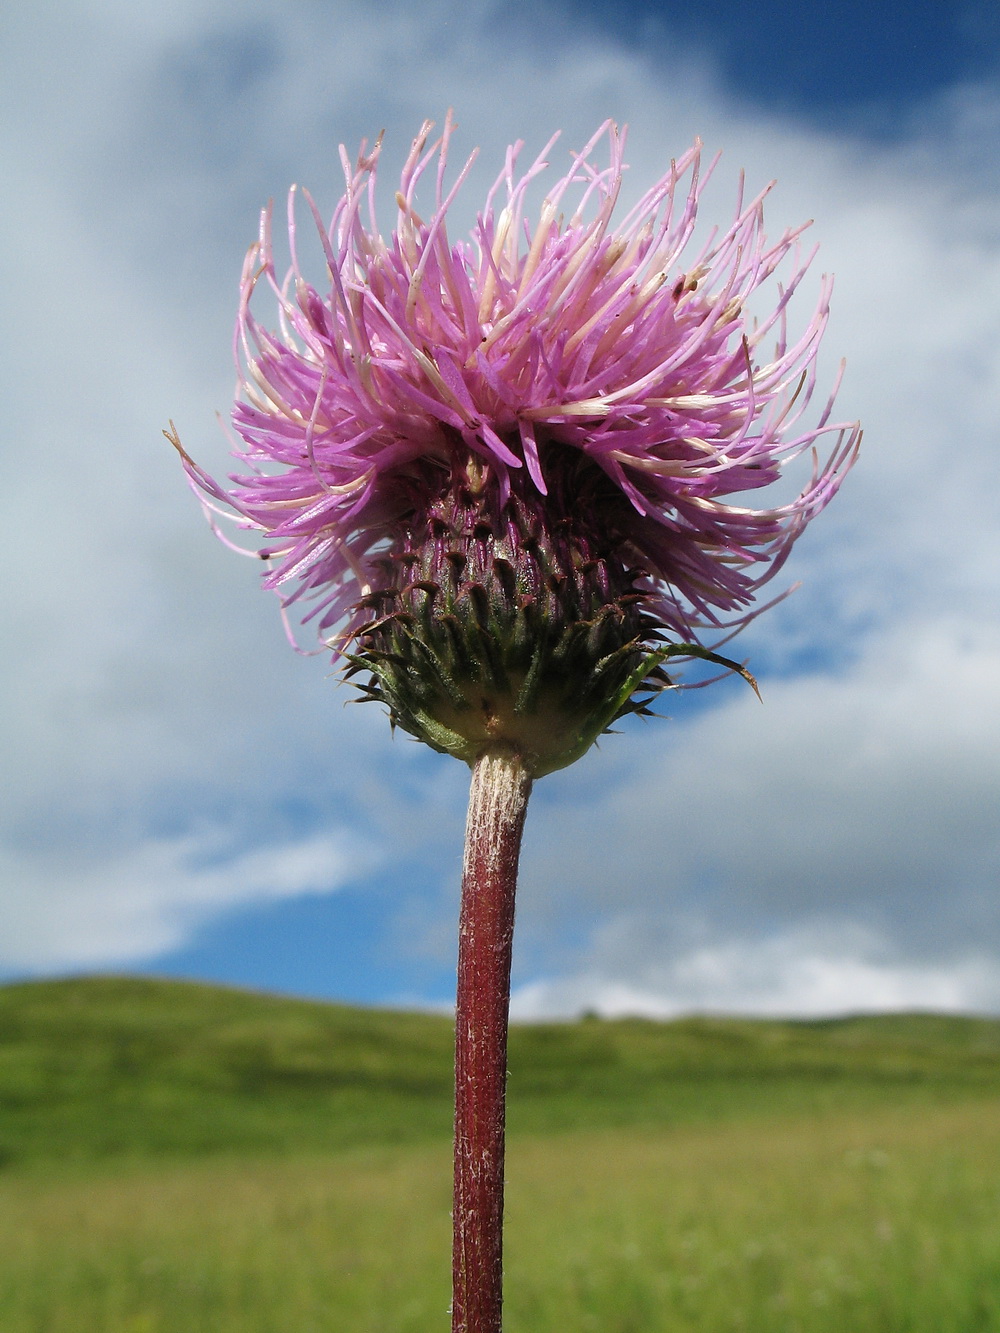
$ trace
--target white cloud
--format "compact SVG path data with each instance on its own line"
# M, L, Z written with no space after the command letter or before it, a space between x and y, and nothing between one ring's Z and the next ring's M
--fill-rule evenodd
M993 872L1000 831L996 816L996 793L1000 784L1000 636L994 628L977 634L945 625L939 637L921 636L916 625L870 641L868 654L843 671L767 681L762 707L748 691L684 721L655 723L657 744L632 739L611 793L581 784L572 798L546 813L547 830L559 830L532 853L544 872L594 886L606 885L627 900L653 898L663 883L676 892L700 873L722 873L740 900L790 905L781 894L808 906L861 898L878 905L893 895L926 895ZM592 850L581 845L580 829L601 810L616 834ZM593 759L587 768L590 784L601 779Z
M231 392L227 346L239 265L259 204L297 178L329 205L339 188L335 146L386 129L386 190L421 118L457 107L458 150L483 145L466 217L514 137L536 147L561 124L568 149L609 114L631 122L629 191L636 192L697 134L726 152L706 208L729 213L736 170L745 164L752 189L780 177L769 205L772 231L815 214L822 266L838 271L829 358L850 357L842 411L867 423L867 452L838 501L803 541L787 573L807 586L751 629L742 648L762 670L766 706L721 688L705 713L677 704L678 722L607 743L576 770L540 785L529 825L522 931L532 975L578 977L667 1004L698 989L675 972L667 924L706 933L684 956L725 957L739 932L792 951L773 995L814 1003L823 966L899 989L1000 954L1000 916L995 905L1000 535L995 423L1000 415L1000 201L994 137L1000 98L988 87L941 99L895 147L840 140L737 105L689 50L664 75L655 58L593 41L557 12L539 9L530 25L500 4L268 6L254 2L151 7L62 2L18 10L9 27L7 186L19 203L0 218L6 290L16 317L5 330L7 541L21 572L6 583L5 761L14 781L0 823L6 938L20 966L66 966L74 936L80 964L138 959L180 942L198 921L287 881L247 862L240 875L192 867L207 808L227 837L288 838L279 803L309 800L309 824L353 825L400 860L426 854L435 824L456 833L461 776L389 737L375 710L343 709L321 663L299 661L286 649L274 605L254 588L252 566L213 546L158 434L171 415L200 459L226 470L211 416ZM818 912L896 942L900 957L808 952L804 935ZM574 934L574 921L640 912L646 924L635 945L615 955L602 929ZM496 103L496 49L506 50L503 105ZM163 839L163 812L182 837Z
M1000 810L1000 635L994 627L976 634L951 625L934 641L911 627L870 643L870 652L848 670L767 682L763 708L747 692L686 721L657 723L658 746L625 741L612 792L600 791L597 762L566 784L571 790L530 827L520 898L518 976L548 975L540 990L524 984L519 1008L556 1004L595 1008L630 1001L649 1013L699 1007L811 1012L899 1005L1000 1007ZM578 938L570 950L559 942L573 928Z
M79 858L70 866L59 856L4 853L0 871L8 888L0 903L0 970L23 972L56 970L139 962L182 944L205 922L233 908L306 895L334 893L373 864L372 853L345 835L319 836L219 859L218 834L149 840L134 847Z
M664 1019L692 1012L739 1013L748 1015L813 1017L868 1012L911 1010L964 1012L995 1011L1000 1004L1000 961L972 953L948 964L920 965L871 956L874 942L848 938L823 941L810 934L787 932L763 941L729 940L698 948L660 966L647 966L627 976L606 975L597 968L560 979L540 979L517 988L512 995L511 1016L520 1021L576 1017L588 1011L607 1017L640 1016Z

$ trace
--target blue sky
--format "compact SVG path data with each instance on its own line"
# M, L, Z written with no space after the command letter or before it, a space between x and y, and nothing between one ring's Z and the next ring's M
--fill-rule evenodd
M1000 1011L1000 696L1000 539L996 425L1000 417L1000 32L993 4L933 5L735 5L541 3L179 3L168 8L104 0L47 0L3 15L4 280L4 500L9 548L0 701L8 783L0 821L0 978L114 969L198 977L369 1003L449 1003L467 770L390 733L376 709L350 708L326 661L289 652L273 600L257 588L254 568L214 543L159 431L173 417L189 450L214 471L226 471L225 441L214 420L232 399L230 345L239 270L262 204L298 180L329 210L340 191L337 147L386 130L384 182L390 184L422 119L456 108L459 149L483 148L465 199L469 217L513 138L537 150L556 127L576 147L609 115L630 125L628 190L648 186L697 134L723 156L704 210L726 221L741 166L755 190L775 176L768 231L814 217L820 271L838 275L824 374L849 359L839 410L867 425L865 455L838 500L798 545L786 577L803 585L740 640L765 695L763 709L738 681L670 697L667 720L630 725L571 769L538 783L528 820L516 942L514 1012L523 1017L598 1010L666 1014L694 1008L803 1013L912 1006Z
M911 4L865 2L808 5L789 0L762 0L750 10L728 0L706 0L695 6L679 0L639 0L626 6L591 1L564 9L568 16L574 9L606 34L618 38L634 28L637 42L652 44L668 70L672 48L679 37L709 54L726 88L764 110L790 114L814 123L837 124L874 137L899 135L911 111L943 91L966 81L995 78L1000 56L1000 14L990 1L951 4L925 0Z

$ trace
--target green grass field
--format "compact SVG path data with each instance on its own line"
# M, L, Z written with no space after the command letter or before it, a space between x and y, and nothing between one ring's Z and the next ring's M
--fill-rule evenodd
M817 1023L701 1019L665 1024L631 1021L521 1027L512 1032L506 1273L508 1333L725 1333L973 1333L1000 1329L1000 1022L904 1015ZM432 1016L356 1010L183 984L130 979L93 979L0 987L0 1329L8 1333L445 1333L448 1327L450 1023Z

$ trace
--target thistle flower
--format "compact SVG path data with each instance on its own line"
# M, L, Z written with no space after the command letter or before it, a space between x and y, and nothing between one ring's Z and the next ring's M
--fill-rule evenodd
M644 711L653 693L673 683L663 668L672 657L700 657L743 671L715 650L759 612L753 603L808 522L829 502L856 456L860 429L831 421L834 394L808 426L818 347L828 318L829 278L801 335L789 337L785 314L813 256L799 253L800 226L769 244L763 230L763 194L738 204L731 226L694 248L696 214L704 180L698 143L612 228L622 182L624 137L607 121L550 189L532 227L527 197L555 140L519 177L515 144L468 241L452 242L446 220L476 155L446 184L451 117L437 143L425 122L403 169L395 228L385 240L374 215L379 141L352 165L342 149L346 189L327 228L308 194L304 196L327 267L323 292L308 280L300 258L295 189L288 200L291 271L278 278L269 209L244 267L236 346L241 390L233 414L244 471L220 486L176 445L206 505L267 538L265 584L302 610L368 697L387 703L393 723L473 766L463 876L457 987L453 1333L500 1333L506 1040L517 860L531 781L576 759L617 716ZM812 475L797 498L756 510L732 499L776 483L786 463L811 451ZM260 326L250 306L262 285L277 299L278 331ZM428 173L437 181L428 221L418 213L417 186ZM772 277L777 297L758 321L748 311ZM609 165L594 164L603 141Z
M757 591L778 571L802 528L829 502L856 453L857 427L830 423L832 395L812 427L801 424L814 390L816 353L828 316L829 278L804 332L789 341L785 313L812 257L798 254L799 226L769 244L763 232L762 195L738 204L732 225L690 254L702 177L698 143L612 228L623 175L623 136L607 121L554 184L533 227L525 217L529 186L544 172L554 139L519 177L515 144L468 241L449 239L447 218L476 154L448 186L445 171L454 126L449 116L436 144L425 122L402 171L395 230L385 240L375 218L375 186L380 140L352 166L341 149L347 187L328 228L305 193L328 274L322 293L304 276L294 186L287 207L292 270L278 279L269 209L244 267L236 346L240 394L233 416L245 470L227 491L184 455L207 501L267 537L265 585L301 607L349 668L371 672L364 694L387 701L393 721L435 746L471 760L485 738L506 737L530 754L535 775L572 761L617 715L644 707L650 693L668 683L660 664L681 650L703 655L750 620ZM788 461L829 436L828 456L793 501L756 510L727 498L773 484ZM746 304L786 261L790 268L765 319L751 322ZM251 305L262 284L271 287L281 316L277 333L259 325ZM417 211L416 188L427 173L437 176L433 208L426 222ZM609 165L593 162L603 140Z

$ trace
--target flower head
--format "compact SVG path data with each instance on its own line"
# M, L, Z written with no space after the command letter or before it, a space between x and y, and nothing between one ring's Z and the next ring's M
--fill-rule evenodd
M817 307L802 334L789 339L785 314L812 258L799 255L800 226L770 243L763 232L762 195L738 204L732 225L691 253L702 176L698 143L611 229L623 174L623 136L607 121L552 186L533 225L526 219L527 195L555 141L519 176L515 144L468 241L452 241L445 224L475 155L449 185L445 168L454 127L449 116L439 141L425 123L402 171L395 228L386 240L375 219L375 184L380 142L352 163L341 149L347 187L327 228L308 194L304 196L327 264L323 291L307 280L300 258L295 189L289 199L290 272L277 276L269 209L245 264L237 336L240 391L233 416L245 469L226 490L184 455L205 500L267 537L265 585L302 604L332 647L373 674L367 693L388 701L394 720L437 747L469 757L487 736L538 751L538 773L570 761L617 715L642 706L639 690L665 684L660 663L681 649L711 655L702 638L729 636L753 617L756 592L778 571L798 534L834 495L857 450L858 427L830 422L833 394L812 426L803 424L814 388L816 354L828 316L830 280L822 279ZM811 477L797 498L762 509L728 500L774 483L788 460L812 450ZM262 285L270 287L280 311L277 332L259 325L250 306ZM747 303L784 266L769 314L752 321ZM427 173L436 179L433 207L422 217L415 193ZM609 164L593 161L603 141Z

